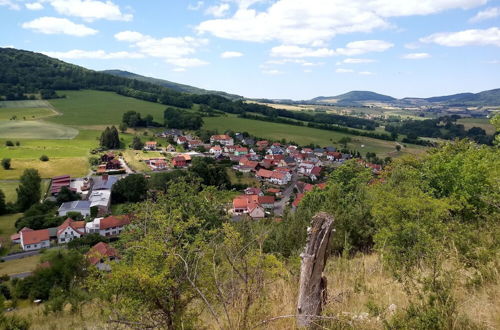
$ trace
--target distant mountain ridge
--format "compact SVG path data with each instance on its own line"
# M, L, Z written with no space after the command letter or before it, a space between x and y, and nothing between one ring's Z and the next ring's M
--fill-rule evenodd
M368 91L353 91L335 96L328 97L322 96L311 99L308 102L320 104L353 105L357 105L369 102L375 102L388 103L400 105L428 105L437 104L451 106L500 106L500 89L493 89L476 93L461 93L457 94L424 98L406 97L401 99L397 99L393 97Z
M172 82L167 80L144 76L130 72L121 70L105 70L101 73L104 73L120 77L142 81L169 88L176 91L181 92L195 94L213 94L222 96L231 99L241 99L244 97L237 95L228 93L221 91L208 90L188 85Z

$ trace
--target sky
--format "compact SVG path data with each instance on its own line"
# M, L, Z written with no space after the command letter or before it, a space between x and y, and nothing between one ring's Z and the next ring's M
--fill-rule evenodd
M219 90L247 97L304 100L319 96L333 96L352 90L368 90L397 97L427 97L500 88L500 0L38 0L0 0L0 47L11 47L38 52L95 70L119 69L207 89Z

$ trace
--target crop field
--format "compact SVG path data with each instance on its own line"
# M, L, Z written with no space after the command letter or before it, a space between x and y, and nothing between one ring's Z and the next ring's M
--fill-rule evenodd
M89 166L87 157L72 157L70 158L51 158L48 162L43 162L38 159L27 159L19 158L11 160L11 169L9 170L0 169L0 180L14 180L20 178L26 168L34 168L38 170L42 178L51 178L60 175L70 175L73 177L79 177L87 174L89 170Z
M130 111L135 111L140 112L143 116L150 114L158 121L163 122L163 112L167 106L161 104L144 101L120 95L110 92L87 90L81 91L60 91L59 94L66 95L66 98L50 100L51 104L63 115L61 116L53 117L49 120L55 123L77 126L90 125L118 125L121 121L123 113Z
M469 129L473 127L479 127L485 130L487 134L491 135L495 134L495 127L489 121L489 119L485 118L462 118L458 120L458 123L464 125L464 128L468 130Z
M17 100L13 101L0 101L0 108L51 108L50 103L47 102L49 101L43 100Z
M0 139L72 139L78 134L78 130L74 128L70 127L42 121L29 121L10 120L6 121L0 121Z
M10 120L14 118L17 120L34 120L54 116L58 114L52 109L50 108L35 107L31 108L0 108L0 120Z
M234 117L236 116L229 116L225 117L218 117L204 118L205 123L204 128L213 130L217 130L221 133L227 130L240 131L245 131L258 137L279 140L283 138L289 141L293 141L301 145L316 144L323 146L333 145L339 147L338 141L343 137L349 136L353 141L348 144L348 148L357 150L364 155L367 152L374 152L380 157L391 156L395 156L395 150L396 142L380 140L371 138L346 134L338 132L317 129L306 127L294 126L278 123L266 122ZM426 149L419 146L409 146L403 150L407 153L420 153Z

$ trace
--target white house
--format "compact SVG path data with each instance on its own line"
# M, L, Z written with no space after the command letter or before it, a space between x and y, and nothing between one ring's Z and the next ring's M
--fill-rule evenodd
M64 244L69 242L74 239L82 237L85 233L85 221L74 221L68 217L58 228L57 233L58 244Z
M291 177L289 173L283 172L273 171L271 178L268 180L272 183L279 185L285 185L290 181Z
M20 234L20 242L21 246L24 251L28 251L37 250L50 247L50 237L48 229L41 229L43 230L23 231Z
M61 205L58 210L59 217L60 216L66 216L68 212L77 212L81 214L85 217L90 215L90 208L91 202L89 201L74 201L70 202L66 202L62 204Z
M229 136L225 134L223 135L214 135L210 137L210 142L211 144L218 143L225 146L230 146L234 145L234 139Z
M209 151L209 152L215 156L218 156L222 154L223 153L223 149L218 145L211 147Z
M97 207L98 209L98 215L102 216L106 214L109 210L110 205L111 201L111 191L109 190L99 190L97 191L92 191L88 199L91 202L90 207Z
M85 232L89 234L93 233L97 233L102 236L114 236L118 235L123 231L124 227L130 223L128 216L120 216L122 217L114 216L110 216L105 218L97 218L90 222L86 223Z

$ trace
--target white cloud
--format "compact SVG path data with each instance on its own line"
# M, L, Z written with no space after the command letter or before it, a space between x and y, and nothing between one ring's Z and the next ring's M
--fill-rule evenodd
M231 58L235 58L243 56L243 53L235 51L226 51L222 53L221 52L220 57L226 59Z
M449 32L437 33L420 39L421 42L426 43L433 43L449 47L472 46L484 46L491 45L500 47L500 28L493 27L488 29L473 29L456 32Z
M115 38L119 41L133 42L137 42L142 40L146 38L146 36L138 32L134 31L123 31L116 34L115 33Z
M371 52L381 52L385 51L394 46L392 43L381 40L365 40L359 41L349 42L344 48L340 48L336 49L336 52L341 55L351 56L355 55L359 55Z
M210 15L216 17L223 17L226 15L230 8L229 4L225 3L218 5L209 7L205 10L205 14Z
M281 58L283 59L274 60L270 60L266 61L265 65L271 65L275 64L278 65L282 65L290 63L299 64L304 64L306 61L302 59L297 59L285 58Z
M185 72L186 70L186 68L180 67L176 67L172 69L172 71L177 72Z
M11 0L0 0L0 6L5 6L12 10L20 10L21 8L18 4Z
M473 17L468 21L471 23L475 23L490 19L492 19L500 16L500 7L491 7L493 8L488 8L479 12Z
M358 72L358 74L363 75L374 75L374 73L369 71L360 71L362 72Z
M347 64L363 64L376 62L377 61L373 59L359 58L347 58L342 61L342 63Z
M63 34L81 37L86 36L93 35L99 32L94 29L88 27L82 24L76 24L69 20L64 18L48 17L41 17L31 21L23 23L22 26L23 28L32 30L39 33L48 34Z
M83 0L48 0L50 3L59 14L70 16L79 17L87 21L92 21L102 19L116 21L131 21L134 15L122 13L120 7L111 1Z
M220 38L255 42L278 41L287 45L307 45L315 47L325 47L327 42L337 35L372 31L392 27L388 19L394 17L432 14L451 9L468 9L485 4L488 0L342 0L286 0L266 1L271 4L265 7L261 6L256 9L249 6L256 1L232 0L239 6L234 14L226 19L212 19L200 23L196 28L200 33L209 33Z
M303 72L306 73L310 73L313 71L309 69L304 69Z
M417 60L422 59L426 59L431 57L431 55L427 53L410 53L402 56L403 59Z
M194 4L189 4L187 8L187 9L192 11L196 11L200 9L201 9L204 4L204 2L202 1L198 1L197 3L193 5Z
M335 70L335 72L340 73L354 73L354 70L350 69L339 68Z
M270 69L266 70L262 70L263 75L264 74L271 75L276 75L283 74L283 72L279 70L273 69Z
M405 48L413 50L420 48L421 46L418 42L414 42L412 43L408 43L404 45Z
M53 57L60 59L133 59L144 58L143 54L124 51L118 52L108 52L101 50L90 51L74 49L69 51L63 52L58 52L46 51L42 53L48 56Z
M336 54L334 50L326 48L321 48L315 49L302 47L294 45L283 45L279 46L271 48L271 56L276 57L296 58L307 57L325 57L332 56Z
M35 2L31 3L26 3L25 5L27 9L36 11L37 10L42 10L44 8L42 4L38 2Z
M191 67L196 67L203 66L208 64L208 62L195 58L171 58L166 60L167 63L175 65L175 66L184 68Z

